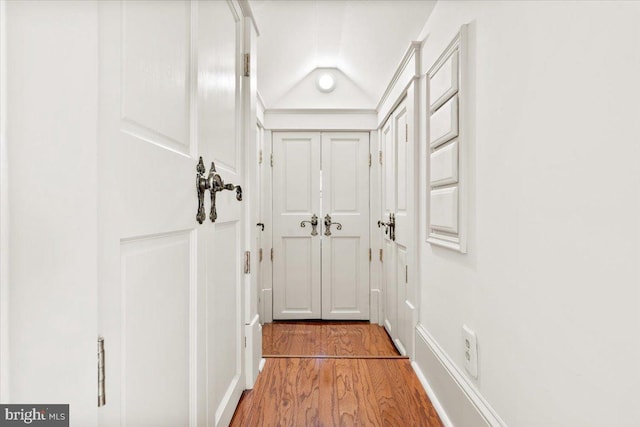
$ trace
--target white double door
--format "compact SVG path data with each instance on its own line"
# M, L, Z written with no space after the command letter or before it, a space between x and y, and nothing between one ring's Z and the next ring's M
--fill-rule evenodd
M106 356L106 405L98 409L100 426L174 427L228 425L244 387L243 298L242 292L243 206L231 190L217 193L217 222L209 221L210 203L209 192L205 192L205 223L197 223L196 165L202 156L208 175L213 161L224 182L243 186L243 143L240 134L240 89L239 64L242 23L239 7L233 2L201 1L112 1L99 3L100 34L99 201L99 333L104 337Z
M273 319L369 319L369 267L370 259L369 236L369 134L364 132L273 132L273 139ZM312 225L313 217L317 218L317 225Z

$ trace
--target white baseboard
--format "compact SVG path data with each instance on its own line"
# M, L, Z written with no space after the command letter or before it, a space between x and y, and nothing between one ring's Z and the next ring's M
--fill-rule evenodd
M257 314L249 324L245 324L245 334L246 344L245 349L246 371L246 380L245 389L252 389L259 374L262 357L262 326L261 326L259 317Z
M507 427L506 423L502 420L477 389L438 344L422 324L418 324L415 329L415 360L412 365L443 423L447 427Z

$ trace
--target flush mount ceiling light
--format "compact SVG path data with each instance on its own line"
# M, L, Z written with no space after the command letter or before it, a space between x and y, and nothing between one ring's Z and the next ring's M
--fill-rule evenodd
M319 90L326 93L333 91L335 87L335 80L331 74L326 73L319 76L318 81L319 82L317 82Z

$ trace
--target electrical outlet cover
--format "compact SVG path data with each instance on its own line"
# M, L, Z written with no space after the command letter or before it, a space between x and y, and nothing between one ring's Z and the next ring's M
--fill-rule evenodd
M465 368L470 375L474 378L478 377L477 365L478 355L477 346L477 342L475 332L471 330L467 325L463 325L463 340L464 362Z

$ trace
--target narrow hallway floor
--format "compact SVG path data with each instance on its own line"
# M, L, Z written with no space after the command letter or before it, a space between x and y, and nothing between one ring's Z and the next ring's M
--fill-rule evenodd
M231 423L232 426L424 426L442 427L442 423L414 372L408 359L399 355L382 327L363 322L277 322L263 327L263 354L268 358L253 390L245 391Z

